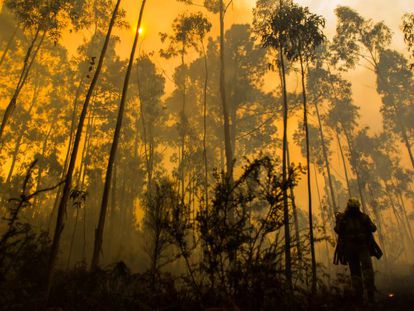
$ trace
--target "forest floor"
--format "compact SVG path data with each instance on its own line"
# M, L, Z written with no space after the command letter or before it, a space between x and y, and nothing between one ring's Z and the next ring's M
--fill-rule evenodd
M414 311L414 264L407 264L389 267L386 272L382 269L378 270L378 265L376 265L376 275L375 273L377 291L375 304L369 304L366 302L362 305L358 304L353 297L349 276L349 271L347 267L340 266L336 266L336 271L341 277L334 282L326 294L326 297L319 297L319 308L317 303L313 310L336 311L408 311ZM340 286L343 290L339 296L329 296L336 291L335 286ZM346 279L347 285L343 287ZM326 305L322 304L326 299ZM345 279L341 278L345 276Z
M409 311L414 310L414 265L409 266L402 266L398 268L393 268L392 271L389 271L387 276L378 277L377 286L377 298L376 296L377 303L373 306L360 309L359 310L399 311Z

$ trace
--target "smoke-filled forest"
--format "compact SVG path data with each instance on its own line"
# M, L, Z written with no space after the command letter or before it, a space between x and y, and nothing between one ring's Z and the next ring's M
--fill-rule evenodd
M409 310L413 308L414 260L414 6L410 1L286 0L2 0L0 4L0 310L90 310ZM363 219L361 230L368 229L359 235L352 219ZM365 238L378 252L365 251Z

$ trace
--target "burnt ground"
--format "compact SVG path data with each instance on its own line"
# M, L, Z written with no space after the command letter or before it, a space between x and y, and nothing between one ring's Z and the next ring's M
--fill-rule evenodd
M389 270L387 275L382 275L377 272L377 289L376 304L372 305L365 304L361 307L352 308L356 311L374 310L383 311L406 311L414 311L414 265L404 265L406 266L395 267Z

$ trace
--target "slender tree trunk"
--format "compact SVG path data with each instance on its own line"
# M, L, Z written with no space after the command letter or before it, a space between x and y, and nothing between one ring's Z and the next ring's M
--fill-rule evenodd
M116 164L118 163L115 159L113 170L113 175L111 188L110 201L111 201L109 215L110 215L109 220L108 232L109 240L108 245L109 243L109 253L112 254L114 240L114 232L116 217L117 209L116 211L117 203L117 169L118 165Z
M406 224L408 235L411 244L414 248L414 240L412 231L410 223L408 217L404 201L404 199L401 192L395 184L393 180L392 183L392 184L397 197L397 202L399 202L400 208L403 215L404 220Z
M141 96L142 92L140 85L140 78L139 80L140 73L138 72L137 76L139 100L140 100L140 111L142 126L142 137L144 149L146 165L147 177L147 189L150 190L152 182L153 170L153 155L154 143L153 139L152 130L153 124L146 121L146 115L144 109L144 103ZM138 143L139 121L139 117L137 117L137 121L136 130L137 131L135 145L135 158L138 159Z
M294 221L295 233L296 243L298 255L299 260L302 260L302 253L300 237L300 232L298 219L298 215L296 203L296 200L294 192L294 187L291 185L289 188L290 195L292 203L292 210ZM291 163L290 158L290 150L289 145L288 143L287 150L287 160L289 164L289 168Z
M48 303L52 281L55 263L57 258L61 236L64 226L64 216L66 212L66 206L70 195L73 173L75 167L79 146L81 139L84 124L88 109L89 104L100 74L105 56L109 43L112 31L114 26L121 0L117 0L111 19L103 47L100 56L98 64L83 105L74 142L74 144L62 193L62 197L58 207L58 214L50 254L47 281L46 303Z
M74 242L75 240L76 233L78 222L79 211L79 207L76 207L76 211L75 222L72 234L69 251L68 258L67 262L66 269L69 270L71 261L72 254Z
M142 106L142 100L141 102L141 117L143 128L143 139L145 156L146 160L147 178L147 186L148 190L150 189L152 182L153 169L152 166L152 141L151 143L152 138L148 140L147 125L146 118L143 107Z
M400 128L402 139L406 147L409 154L410 159L412 167L414 168L414 158L411 146L411 144L408 138L407 131L406 127L404 125L402 120L401 119L401 115L400 110L396 104L394 103L396 102L392 102L392 105L395 111L395 115L396 115L399 122L398 122L397 126Z
M335 130L337 140L340 151L341 157L343 164L344 172L346 180L348 193L349 197L351 198L352 196L349 179L348 170L346 165L346 161L342 146L342 145L338 131L339 130Z
M19 134L17 141L15 145L15 148L12 155L12 160L8 175L7 176L5 184L8 185L10 184L13 174L17 160L17 157L19 153L20 148L22 144L23 137L23 133L22 132L20 136Z
M338 212L333 184L331 172L330 167L330 161L328 155L327 149L325 144L325 140L322 122L320 116L318 104L315 102L314 104L317 116L318 122L321 141L324 160L325 160L326 170L327 170L329 187L332 202L333 212L334 214Z
M220 167L222 172L226 171L225 170L225 161L224 157L225 159L224 152L224 140L223 143L221 143L219 147L220 157Z
M79 98L83 85L85 79L82 77L81 81L80 81L76 91L74 102L73 110L72 111L71 126L69 134L69 139L65 159L63 167L61 174L61 179L63 180L66 174L68 166L72 148L72 143L74 134L76 119ZM52 209L51 214L50 212L48 227L47 231L50 232L53 217L57 208L62 191L62 186L60 186L57 191Z
M402 126L402 130L401 131L404 143L406 147L409 154L410 159L413 169L414 167L414 158L410 142L409 141L405 127Z
M407 226L409 233L412 245L414 246L414 239L411 226L410 221L408 217L407 212L405 205L404 201L403 203L403 198L401 197L401 193L399 193L402 206L402 208L405 220L406 220Z
M120 200L119 205L123 207L122 208L120 212L120 227L123 228L127 228L127 213L126 194L126 183L125 172L121 172L124 173L121 175L124 177L120 179L122 179L122 183L119 196ZM119 234L119 240L121 240L121 241L125 239L125 230L122 230ZM119 245L119 253L121 249L121 245Z
M158 266L160 254L160 248L161 250L160 243L161 237L160 210L160 206L156 204L154 213L155 213L154 221L155 223L154 234L154 238L153 245L154 245L152 254L151 263L152 284L155 288L156 275L158 270Z
M84 265L86 266L86 254L87 240L86 236L87 228L87 216L86 203L85 206L83 208L83 237L82 254L82 260Z
M368 190L372 201L371 206L372 206L375 218L375 221L378 225L378 233L380 244L384 254L384 258L385 266L388 271L388 263L387 252L385 246L385 241L383 235L383 225L380 213L382 212L378 209L374 194L370 185L368 185Z
M84 177L86 173L86 159L88 155L90 146L90 142L92 134L94 123L94 113L92 109L91 110L91 111L88 122L85 135L85 138L82 150L80 162L80 165L77 178L76 185L79 189L80 190L82 190L81 184L84 179Z
M38 171L36 191L39 191L41 188L41 182L43 171L43 167L42 163L45 159L47 149L47 145L51 134L54 128L56 120L53 120L51 125L44 139L42 149L42 162L41 160L38 166ZM33 211L33 207L36 208L39 204L42 194L39 194L39 195L35 197L32 209Z
M128 66L124 82L120 105L117 120L113 141L111 148L107 169L103 194L102 202L98 224L96 231L94 248L91 265L91 271L95 270L98 268L100 256L102 248L104 228L109 195L112 175L113 166L115 159L118 146L123 119L131 72L133 66L136 49L139 37L139 32L146 2L146 0L143 0L141 5L135 37L131 52Z
M17 25L10 38L11 39L9 39L4 51L3 51L2 55L0 59L0 67L1 67L7 55L8 51L9 51L14 40L16 36L17 32L19 28Z
M322 173L322 174L324 182L324 191L327 196L327 202L326 211L328 220L331 227L331 231L333 234L334 235L336 234L333 229L335 224L335 216L333 212L332 205L333 207L330 194L329 181L326 173L324 169Z
M38 29L30 45L26 54L23 67L20 76L19 80L16 87L13 95L9 103L6 108L0 127L0 144L3 137L5 127L8 123L11 116L16 106L18 97L26 82L31 68L41 47L47 32L45 29L40 40L37 46L35 48L35 44L38 38L40 33L40 29Z
M229 117L228 107L226 95L225 82L225 67L224 50L225 46L224 39L224 24L225 12L224 1L220 0L219 6L220 16L220 95L223 113L224 140L225 144L226 171L226 175L229 182L232 183L233 181L233 163L234 159L233 150L231 144L230 124Z
M229 113L230 127L230 136L231 138L230 143L232 147L232 151L233 155L236 154L236 146L237 126L237 114L236 109L233 105L232 101L231 100L227 102L228 104ZM230 92L229 96L231 99L232 94Z
M364 193L363 188L363 187L360 176L356 156L354 152L353 146L352 143L351 138L346 128L342 125L343 130L347 141L348 147L350 152L351 164L353 167L356 176L359 194L364 213L365 212L367 211L365 199L363 193Z
M308 197L308 206L309 228L309 234L311 254L312 272L312 294L316 293L317 285L316 264L316 260L314 243L313 222L312 199L311 176L310 167L311 163L310 161L309 138L308 115L307 101L305 79L305 73L302 56L300 53L300 59L302 83L303 106L304 110L304 121L306 144L306 158L308 170L307 171Z
M7 185L10 184L11 179L13 175L14 170L17 159L22 143L23 137L27 129L27 123L23 123L21 128L16 142L14 151L12 155L12 163L8 174L6 180L5 184ZM30 118L30 116L32 111L37 101L38 96L39 94L39 90L40 88L38 84L35 87L31 103L29 109L27 113ZM1 150L1 145L0 147L0 152Z
M187 126L186 109L186 86L185 63L185 42L183 42L183 47L181 55L181 63L183 70L182 96L182 100L181 123L181 153L180 172L181 186L181 190L182 202L184 202L185 196L185 143Z
M401 242L403 246L403 250L406 255L407 255L407 251L405 245L405 235L402 230L405 227L403 223L398 214L398 212L394 203L393 197L392 196L388 189L388 185L385 184L386 191L388 198L389 201L392 208L393 213L397 224L398 230L400 237L400 242Z
M204 184L205 200L206 208L209 204L208 189L208 169L207 146L207 96L208 78L209 80L208 72L208 68L207 55L205 49L204 43L202 41L201 44L203 53L204 65L205 75L203 91L203 150L204 170L205 168L204 177Z
M279 50L281 68L281 72L283 91L283 151L282 169L283 195L284 217L284 226L285 248L285 274L288 290L290 293L292 290L292 279L291 256L291 240L290 231L289 208L287 188L288 176L287 149L287 137L288 115L287 89L286 82L286 77L284 59L281 46Z
M323 233L326 238L327 236L327 223L329 220L329 215L326 214L322 202L319 186L318 176L316 168L316 166L314 163L314 169L315 183L317 191L319 207L321 211L321 215L323 226ZM325 240L325 250L327 262L328 272L329 275L330 259L329 248L328 244L328 240Z

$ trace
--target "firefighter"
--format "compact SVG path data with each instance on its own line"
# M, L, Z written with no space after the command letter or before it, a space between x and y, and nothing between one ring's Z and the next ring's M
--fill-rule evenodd
M374 239L373 234L377 229L375 224L371 220L369 216L360 210L360 204L358 200L351 198L348 202L345 212L336 214L336 224L334 229L338 236L338 241L335 252L334 261L335 264L342 263L340 264L349 265L350 269L353 289L358 302L362 302L364 289L367 291L368 301L372 304L375 300L375 285L374 274L371 257L381 258L382 252L380 248Z

